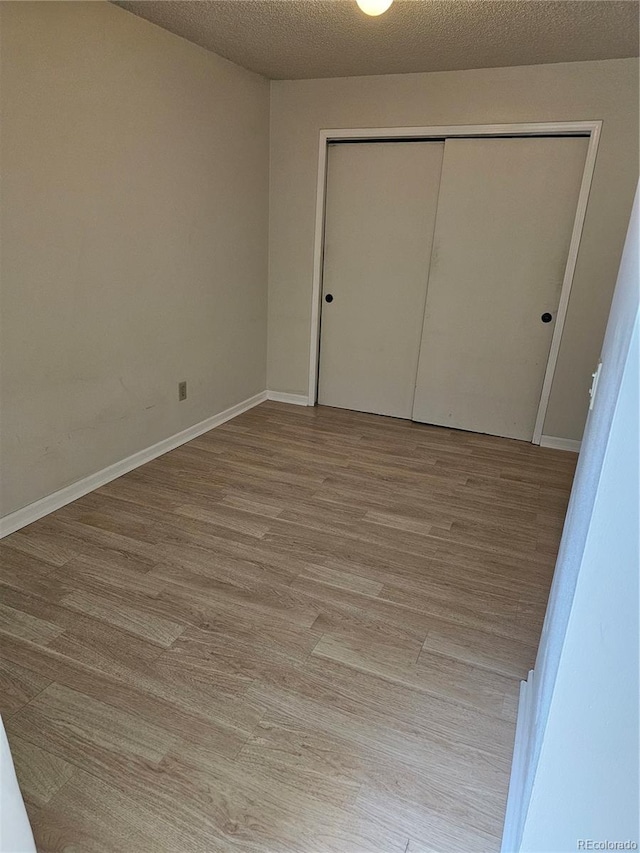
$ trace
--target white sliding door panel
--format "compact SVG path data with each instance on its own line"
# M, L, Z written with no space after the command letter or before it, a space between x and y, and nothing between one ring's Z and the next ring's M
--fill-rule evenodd
M444 144L442 142L384 142L330 145L328 159L318 402L325 405L410 419L411 417Z
M588 139L577 137L541 137L537 138L468 138L446 140L413 412L413 420L525 440L532 439L567 258L586 155ZM543 313L552 315L551 322L541 322Z

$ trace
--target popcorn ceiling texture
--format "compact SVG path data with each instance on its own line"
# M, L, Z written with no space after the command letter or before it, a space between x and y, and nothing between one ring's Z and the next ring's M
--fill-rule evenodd
M364 15L353 0L203 0L194 3L177 0L117 0L117 5L238 64L273 79L295 79L485 68L638 56L638 3L633 0L448 0L396 0L387 13L375 19Z

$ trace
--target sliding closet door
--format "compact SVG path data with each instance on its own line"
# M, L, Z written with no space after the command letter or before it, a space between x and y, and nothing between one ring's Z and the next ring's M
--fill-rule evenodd
M586 138L510 138L450 139L446 141L413 413L413 420L531 441L540 397L568 253L587 148Z
M318 402L325 405L410 419L411 415L443 151L442 142L379 142L330 145L328 159Z

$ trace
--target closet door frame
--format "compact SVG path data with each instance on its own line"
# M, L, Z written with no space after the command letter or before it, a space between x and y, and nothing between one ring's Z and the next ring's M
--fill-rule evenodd
M320 130L319 138L313 266L311 318L311 337L309 367L309 388L307 405L316 406L318 383L321 303L327 175L328 143L343 141L441 140L454 137L492 137L577 136L588 137L589 141L563 282L532 440L532 444L540 444L554 373L559 352L593 176L602 124L601 121L502 124L494 125L464 125L427 127L349 128Z

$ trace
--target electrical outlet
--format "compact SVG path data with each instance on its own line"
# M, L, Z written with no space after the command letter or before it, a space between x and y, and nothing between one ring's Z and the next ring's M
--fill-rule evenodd
M602 367L602 362L599 362L596 371L592 375L592 383L591 387L589 391L590 401L589 406L589 410L592 410L594 405L598 384Z
M178 383L178 400L183 401L187 399L187 381L182 381Z

